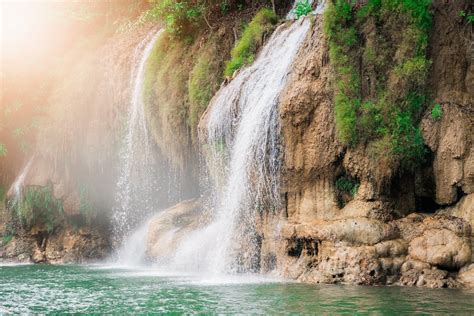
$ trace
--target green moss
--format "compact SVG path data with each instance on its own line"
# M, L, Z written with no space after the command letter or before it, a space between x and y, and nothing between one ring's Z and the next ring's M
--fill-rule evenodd
M421 161L425 151L420 131L418 127L422 111L426 105L425 90L427 75L431 62L425 57L428 38L428 31L431 25L430 0L368 0L363 6L355 6L350 2L343 0L332 0L328 5L324 18L324 31L329 43L330 60L336 72L335 91L335 120L339 138L344 144L353 146L362 143L371 143L379 154L399 161L404 165L414 166L416 161ZM363 86L359 68L369 72L372 84Z
M190 104L188 120L188 125L192 127L197 126L200 118L206 109L213 95L218 87L218 83L222 79L219 74L219 64L216 58L216 51L213 44L211 44L200 52L194 65L189 77L188 88L188 92Z
M217 35L204 37L198 42L189 43L164 33L160 36L152 50L146 64L143 93L145 105L145 111L153 136L163 153L170 158L176 167L184 167L190 149L197 141L197 129L199 120L222 81L223 63L223 57L230 48L229 45L223 45Z
M395 71L396 76L410 83L413 86L407 88L415 88L422 87L425 83L429 67L432 63L423 56L414 56L416 57L406 59L400 64L396 66Z
M164 134L175 133L175 142L185 144L187 135L179 134L186 126L186 118L188 106L188 100L187 95L188 91L187 84L190 71L190 45L182 41L175 40L167 34L163 34L157 41L147 62L145 74L144 89L145 110L153 132L155 133L155 139L161 138ZM173 144L161 144L163 149L173 150ZM166 139L172 139L172 137L166 137Z
M431 116L434 120L438 120L442 117L443 113L443 112L442 108L440 104L435 104L431 112Z
M225 73L224 71L225 76L232 76L233 73L244 65L252 63L255 57L255 55L258 49L262 44L264 35L272 31L278 21L278 18L272 10L266 8L259 10L252 20L245 28L240 39L237 42L231 52L231 59L226 64Z

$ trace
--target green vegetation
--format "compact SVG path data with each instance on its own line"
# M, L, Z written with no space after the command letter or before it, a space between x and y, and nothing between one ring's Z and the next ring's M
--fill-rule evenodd
M191 143L197 142L197 126L212 97L218 89L224 77L224 73L231 75L235 70L252 61L265 36L273 29L278 20L275 14L269 9L264 8L258 11L248 25L244 27L241 38L235 44L232 51L230 61L224 62L232 48L233 43L228 40L233 28L221 28L228 33L216 32L205 34L206 28L193 26L180 28L181 32L175 32L173 28L162 34L157 41L147 62L145 71L144 90L145 110L153 135L159 146L169 157L173 157L173 163L181 166ZM207 12L211 11L218 16L225 13L221 11L242 10L243 6L239 1L213 1L201 12ZM159 2L155 5L166 5L163 1Z
M338 178L337 179L335 183L336 189L340 191L351 195L351 196L355 196L357 193L359 187L359 183L356 181L346 176L342 176Z
M185 34L189 34L198 27L201 21L203 14L205 8L203 4L196 3L195 1L183 0L184 1L163 0L161 1L154 1L154 7L147 13L152 17L159 19L165 22L167 32L173 36L181 37Z
M13 240L14 236L10 235L5 235L2 237L2 241L3 245L7 245L9 243Z
M431 112L431 117L435 120L441 119L443 112L442 108L440 104L435 104Z
M0 186L0 203L3 203L4 199L5 201L6 193L7 193L5 187L1 185Z
M459 16L465 18L466 22L470 24L474 24L474 13L471 12L467 13L464 11L460 11L459 14Z
M423 159L425 150L419 126L422 111L427 106L425 89L427 74L431 63L426 57L426 49L428 41L428 32L431 25L430 0L386 0L368 0L366 4L358 6L344 0L331 0L325 13L324 31L329 42L330 59L336 73L335 92L335 120L339 138L345 144L351 146L366 142L380 158L384 157L399 162L406 167L413 167Z
M23 227L27 229L39 224L44 224L48 232L53 232L56 227L64 220L64 214L62 201L54 197L51 186L44 187L27 187L21 200L11 200L10 210L13 212L13 218Z
M167 32L171 36L177 38L184 38L195 35L202 26L212 28L209 21L228 14L234 10L242 10L246 2L239 0L210 0L206 1L184 0L151 0L152 8L138 19L139 23L153 19L165 22Z
M212 43L200 51L195 64L189 76L188 89L188 94L190 102L188 120L188 125L192 127L197 125L202 114L206 109L213 95L218 88L218 83L222 77L219 76L215 77L220 71L219 64L215 57L217 53L215 48Z
M192 52L193 45L185 41L177 40L167 33L163 33L157 41L147 62L145 72L144 90L145 112L154 137L161 149L171 157L176 157L177 162L185 151L185 148L179 147L188 143L187 113L189 106L187 82L191 70Z
M268 8L258 9L265 5L264 1L245 9L245 2L240 0L190 1L159 0L154 2L148 15L162 18L168 16L166 30L158 39L146 63L143 93L145 108L145 113L152 135L161 151L169 158L174 167L184 168L187 160L193 153L193 148L197 143L198 124L212 97L217 91L226 75L231 76L237 69L253 61L258 50L278 21L276 14ZM247 25L242 25L242 21L248 18L252 12L256 12ZM240 34L239 38L235 44L232 39ZM195 10L198 14L188 14L190 10ZM222 17L232 12L232 16Z
M7 152L7 149L5 145L0 143L0 157L6 156Z
M294 11L295 14L297 18L298 19L303 16L305 16L312 12L312 6L309 2L309 0L301 0L297 1Z
M89 190L86 186L80 184L79 188L80 206L79 210L81 214L88 224L90 225L92 221L94 213L94 210Z
M252 63L255 57L255 55L259 47L263 44L264 36L272 31L278 21L278 18L272 10L266 8L262 8L255 16L252 20L245 28L240 39L237 42L231 52L231 60L226 63L225 76L232 76L233 73L244 65Z

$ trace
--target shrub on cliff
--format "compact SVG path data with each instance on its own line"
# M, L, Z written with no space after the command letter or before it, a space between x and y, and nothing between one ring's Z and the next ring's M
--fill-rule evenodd
M141 20L147 20L151 18L157 19L164 22L168 33L172 36L177 37L183 37L190 36L198 32L200 27L204 24L211 28L210 21L228 13L234 9L242 9L244 2L237 0L210 0L206 1L184 0L151 0L152 7Z
M24 193L19 200L11 200L9 204L9 208L12 212L13 220L25 228L29 229L38 224L43 224L49 233L53 232L54 230L64 218L64 213L62 201L54 197L51 186L47 186L45 187L30 187L26 188Z
M435 120L439 120L442 116L443 112L442 108L440 104L435 104L431 112L431 117Z
M232 76L233 73L244 65L252 63L255 57L256 52L263 42L264 36L272 31L278 21L278 18L272 10L266 8L262 8L255 16L252 20L245 28L240 39L237 42L231 52L231 59L226 63L225 76Z
M335 97L335 120L339 138L344 144L352 146L362 143L370 145L378 155L397 161L403 165L412 167L422 160L425 152L420 130L418 126L422 111L426 105L426 78L431 63L426 57L426 49L428 41L428 33L431 23L430 0L369 0L362 4L340 0L331 0L325 13L324 31L329 43L330 60L336 72Z

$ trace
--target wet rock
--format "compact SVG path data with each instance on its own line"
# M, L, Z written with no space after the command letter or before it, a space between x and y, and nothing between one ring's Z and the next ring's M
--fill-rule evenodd
M448 271L436 269L411 269L411 270L404 272L401 277L399 283L400 285L411 286L425 287L432 288L451 288L458 287L460 284L448 275Z
M462 218L471 225L471 233L474 226L474 194L470 194L465 196L455 205L442 210L438 213L442 214L446 214L451 215Z
M424 215L416 213L413 213L401 219L396 221L395 223L399 230L400 234L402 238L409 241L421 235L423 231L423 220L427 217Z
M460 271L458 276L458 280L464 287L473 288L474 288L474 264L470 264L470 265L463 267Z
M147 247L147 255L153 260L162 260L171 255L176 248L177 243L186 235L191 233L205 223L201 215L203 214L200 201L196 199L192 199L180 203L168 209L161 212L154 218L150 222L148 226Z
M431 265L442 267L449 269L458 269L470 262L471 258L471 254L470 225L460 218L453 217L451 218L436 216L438 217L428 218L423 221L424 231L420 236L416 237L410 242L409 251L410 257L427 263Z
M109 255L110 245L107 237L98 231L90 228L74 229L69 226L65 226L60 230L50 234L41 231L41 235L45 237L39 241L38 236L38 230L34 228L31 230L37 232L34 234L28 234L17 236L9 243L4 248L2 258L5 260L12 260L22 262L45 263L78 263L89 262L103 259Z
M42 263L46 262L46 257L43 251L42 252L39 248L35 248L35 249L31 257L31 261L34 263Z

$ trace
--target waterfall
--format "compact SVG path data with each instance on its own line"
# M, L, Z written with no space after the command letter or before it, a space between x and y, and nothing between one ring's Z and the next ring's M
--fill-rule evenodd
M170 264L173 269L203 273L221 273L254 272L259 270L260 239L256 227L256 217L260 212L278 210L280 206L279 179L281 159L279 137L280 132L278 107L280 94L285 86L293 62L310 28L310 19L302 19L292 23L288 22L277 28L252 65L243 70L226 86L220 89L211 102L208 116L207 137L209 147L208 160L210 173L217 177L215 189L216 201L213 217L208 225L190 234L180 242ZM221 176L215 174L215 169L225 166Z
M32 156L24 167L19 175L13 184L12 187L15 198L20 197L23 189L25 179L29 171L34 160L34 156Z
M131 83L132 90L128 114L128 122L120 159L120 176L117 184L116 205L113 216L113 241L117 247L138 224L145 217L155 210L154 195L158 189L158 182L156 178L156 168L157 162L155 156L154 147L150 137L144 112L143 92L144 76L147 60L162 30L154 31L141 42L136 49L134 54L135 66L132 70L131 77ZM128 256L134 253L127 246L133 248L138 246L131 242L138 240L130 235L130 239L125 242L118 252L119 261L125 261L129 260Z
M25 179L28 174L35 157L36 156L32 156L27 163L23 168L21 172L17 177L9 190L8 194L7 195L12 197L8 203L10 204L11 208L12 207L22 201L22 197Z

